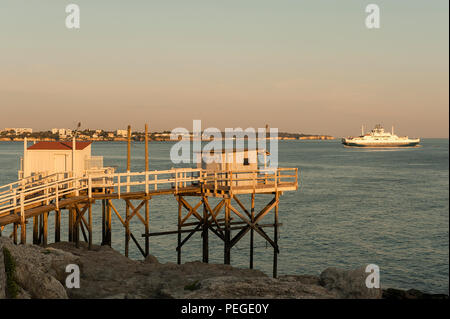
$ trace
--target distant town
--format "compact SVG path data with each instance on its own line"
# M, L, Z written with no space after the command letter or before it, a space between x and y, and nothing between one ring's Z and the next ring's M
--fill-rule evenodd
M128 132L124 129L118 129L114 131L109 131L94 129L75 130L63 128L56 128L46 131L40 131L34 132L32 128L6 128L0 131L0 141L22 141L26 138L30 141L56 141L71 140L75 134L77 140L96 141L126 141L128 138ZM330 140L335 138L328 135L316 135L297 133L292 133L278 132L278 140ZM149 141L172 141L170 131L165 131L161 132L149 132ZM145 137L145 133L140 131L133 131L130 138L134 141L143 141ZM202 140L210 140L211 136L202 136ZM193 133L189 133L188 138L193 138ZM225 136L224 131L221 136Z

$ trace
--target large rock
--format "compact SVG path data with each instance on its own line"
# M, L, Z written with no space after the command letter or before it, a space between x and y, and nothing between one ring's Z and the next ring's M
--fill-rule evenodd
M4 247L10 252L15 264L15 276L14 280L19 287L19 292L18 297L25 297L49 299L53 299L68 298L64 284L66 276L65 269L68 264L78 264L79 258L69 253L63 251L50 248L44 248L33 245L14 245L10 239L4 237L0 237L0 247L2 251Z
M80 243L78 248L72 243L63 242L52 244L47 248L31 245L14 245L9 238L0 237L0 252L4 246L9 250L16 264L15 279L18 286L17 298L111 298L115 299L168 298L306 298L382 298L382 289L366 288L365 282L368 275L363 267L353 270L345 270L334 268L327 268L320 276L304 275L287 275L274 279L257 270L235 268L229 265L217 264L207 264L200 262L190 262L180 265L172 263L161 263L153 256L149 256L143 261L131 260L108 246L93 245L90 251L86 243ZM383 297L401 299L436 297L442 296L424 294L415 290L401 291L386 289ZM80 288L65 288L65 280L67 275L65 271L67 264L77 264L80 268ZM0 298L4 298L6 281L3 253L0 253Z
M4 299L6 296L6 277L4 261L3 250L1 242L0 243L0 299Z
M362 267L352 270L345 270L332 267L323 271L320 276L320 283L321 285L339 298L362 299L380 299L382 296L382 288L366 288L366 279L369 274L365 272L366 267Z

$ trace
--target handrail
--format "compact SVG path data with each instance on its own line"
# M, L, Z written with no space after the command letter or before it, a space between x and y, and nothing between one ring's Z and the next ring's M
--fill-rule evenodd
M212 186L215 193L224 185L231 192L243 182L254 190L258 185L266 185L273 186L277 191L281 183L289 182L297 186L298 180L298 168L272 168L253 170L242 170L210 171L202 169L186 168L178 168L169 170L155 171L131 172L87 175L80 177L59 178L63 173L57 173L45 176L41 179L27 184L25 179L0 187L0 189L14 185L7 193L0 193L0 216L18 212L23 213L26 208L40 203L47 204L54 200L57 207L59 207L59 200L68 195L77 195L82 191L87 190L87 196L92 198L92 188L111 188L118 194L119 198L123 192L122 188L126 187L126 192L131 192L133 187L143 186L147 195L152 185L156 191L159 185L164 185L178 193L181 188L197 185Z

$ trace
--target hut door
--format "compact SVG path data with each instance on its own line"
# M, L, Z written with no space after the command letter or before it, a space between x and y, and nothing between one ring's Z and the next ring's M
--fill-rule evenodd
M66 157L65 155L61 155L57 154L56 156L55 154L55 162L54 166L55 172L65 172L66 170Z

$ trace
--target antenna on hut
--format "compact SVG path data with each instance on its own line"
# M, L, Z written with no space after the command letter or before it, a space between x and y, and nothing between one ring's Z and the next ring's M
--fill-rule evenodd
M78 131L81 126L81 122L78 122L77 126L73 133L72 144L72 171L73 177L75 174L75 163L76 140L76 136Z

